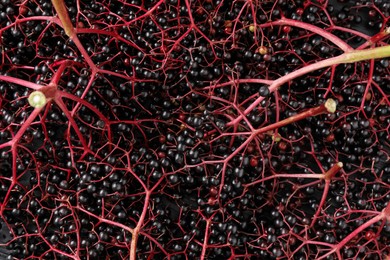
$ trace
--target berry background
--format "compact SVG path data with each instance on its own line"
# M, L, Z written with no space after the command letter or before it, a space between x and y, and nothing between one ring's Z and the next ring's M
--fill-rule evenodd
M385 58L334 65L293 76L296 71L350 51L388 45L390 3L384 0L360 1L303 1L297 0L257 1L198 0L63 1L77 36L71 39L64 31L64 25L52 3L46 0L22 1L0 0L0 211L1 221L0 250L7 259L200 259L388 259L390 252L390 172L389 155L390 93L389 60ZM253 132L323 104L330 97L338 103L336 112L315 116L253 136ZM44 90L50 101L41 109L30 107L27 99L32 90ZM327 176L340 161L344 166ZM279 80L284 82L276 88L269 88Z

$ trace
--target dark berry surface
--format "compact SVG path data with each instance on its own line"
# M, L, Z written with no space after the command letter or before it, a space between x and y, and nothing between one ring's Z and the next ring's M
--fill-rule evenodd
M46 0L26 1L0 0L0 250L4 259L135 259L261 259L389 259L390 251L390 143L390 75L388 59L369 60L321 68L287 80L275 89L270 87L303 68L350 51L388 45L390 4L385 0L360 1L292 0L263 1L197 0L64 1L77 36L73 41L66 35L52 3ZM337 101L337 112L308 118L253 136L254 131L323 104L329 97ZM32 90L56 82L53 98L40 110L30 106L27 99ZM317 176L328 173L340 161L344 166L329 179Z

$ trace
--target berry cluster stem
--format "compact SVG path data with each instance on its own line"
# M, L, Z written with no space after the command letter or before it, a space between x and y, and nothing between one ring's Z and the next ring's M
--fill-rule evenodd
M65 31L66 35L71 38L75 35L75 31L70 19L67 9L63 0L52 0L52 3L57 13Z
M330 58L305 66L274 81L270 84L269 88L270 92L274 92L282 85L294 79L307 74L314 71L334 65L349 63L353 63L361 61L374 59L385 58L390 57L390 45L386 46L378 47L371 49L359 50L355 50L348 52L346 52L338 56ZM264 97L260 96L249 106L245 110L242 114L227 124L227 126L231 126L236 124L242 120L244 116L248 115L251 111L255 109L264 99Z
M287 125L304 119L308 117L311 117L327 113L334 113L336 110L336 102L332 99L328 99L327 101L319 106L309 109L306 111L290 117L270 125L261 128L255 131L256 134L258 134L270 131Z

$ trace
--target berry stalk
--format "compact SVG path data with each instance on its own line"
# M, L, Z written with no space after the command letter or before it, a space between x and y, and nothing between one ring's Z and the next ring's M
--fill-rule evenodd
M312 108L306 111L296 115L290 117L270 125L266 126L254 131L256 135L257 134L258 134L270 131L290 124L304 119L308 117L311 117L327 113L334 113L336 110L336 106L337 106L336 102L332 99L328 99L326 102L317 107Z
M343 163L341 162L337 162L339 163L334 164L332 168L327 171L323 176L325 180L325 185L321 200L318 207L316 212L313 217L310 227L313 227L320 214L323 207L326 201L330 187L330 185L331 181L335 174L341 170L343 166Z
M66 35L72 39L75 34L75 31L68 14L67 8L63 0L52 0L52 3L57 13L65 31Z
M377 47L372 49L364 50L356 50L349 52L344 53L338 56L320 61L304 67L286 75L272 82L272 83L269 87L269 91L272 92L276 91L280 86L294 79L320 69L334 65L346 63L352 63L366 60L384 58L390 57L390 46L384 46L382 47ZM229 126L233 125L239 122L254 109L264 100L264 97L260 96L249 106L245 110L242 114L227 124Z

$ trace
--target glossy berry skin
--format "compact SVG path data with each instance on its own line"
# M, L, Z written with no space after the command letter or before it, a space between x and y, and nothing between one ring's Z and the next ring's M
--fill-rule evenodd
M389 229L386 221L390 215L389 141L390 105L389 63L387 58L342 62L316 67L343 55L389 45L387 28L390 5L385 1L266 1L186 0L109 2L105 1L33 1L18 2L2 0L0 6L1 61L0 66L0 181L0 251L13 259L287 259L388 259ZM334 109L325 106L331 99Z

